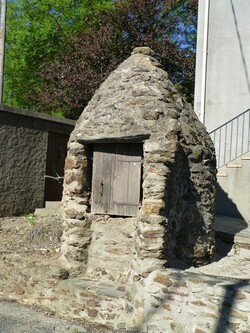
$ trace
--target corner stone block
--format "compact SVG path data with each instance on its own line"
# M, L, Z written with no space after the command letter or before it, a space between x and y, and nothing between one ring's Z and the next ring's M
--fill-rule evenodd
M72 155L83 154L85 151L84 146L81 144L77 142L73 142L75 141L69 143L69 154Z
M140 257L146 257L151 256L152 258L157 257L157 258L161 256L164 247L164 243L162 239L156 238L146 238L142 239L138 238L136 241L136 245L137 253Z
M67 205L67 207L65 207L65 217L71 219L77 219L81 220L84 218L86 211L88 207L88 206L83 204L79 204L73 201L69 201Z
M143 222L139 223L138 224L137 232L145 238L154 238L163 237L164 231L165 233L165 229L162 225L158 224L154 224L142 223Z
M65 184L68 185L74 182L77 182L80 186L83 182L84 178L83 172L79 170L67 170L65 176Z
M71 219L76 219L80 220L84 218L84 212L78 212L73 208L69 208L65 210L65 217ZM85 207L87 207L86 205Z
M66 241L69 246L72 246L80 249L83 248L87 247L87 246L90 242L90 237L83 237L83 235L80 235L72 234L68 236Z
M159 270L163 268L165 263L166 262L157 258L143 258L141 259L137 258L137 266L136 273L144 277L148 276L149 274L156 270Z
M143 208L143 213L147 215L160 215L161 210L165 208L165 202L162 200L144 200L142 210Z
M145 166L144 171L145 174L153 174L159 176L167 176L170 171L168 167L162 163L156 163L154 164L149 164Z
M153 225L161 225L159 224L165 225L167 223L167 219L165 217L158 215L149 215L145 214L143 210L141 210L138 215L138 221L142 223L145 223Z
M76 161L75 157L71 156L69 157L67 157L65 163L65 167L66 171L68 169L72 170L75 166L76 165Z
M145 153L159 150L161 149L161 147L160 143L156 142L151 142L147 140L146 142L145 140L144 147L144 151Z

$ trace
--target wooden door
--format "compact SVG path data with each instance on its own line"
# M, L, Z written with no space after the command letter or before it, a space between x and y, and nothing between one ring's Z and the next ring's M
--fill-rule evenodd
M124 216L134 216L138 213L140 201L141 183L141 166L142 144L129 143L131 144L98 144L94 146L93 163L92 192L92 202L91 209L92 213L106 214Z
M46 164L45 187L45 201L60 201L62 197L63 185L63 181L65 160L67 153L67 143L69 139L69 135L60 133L50 132L48 134L47 157Z

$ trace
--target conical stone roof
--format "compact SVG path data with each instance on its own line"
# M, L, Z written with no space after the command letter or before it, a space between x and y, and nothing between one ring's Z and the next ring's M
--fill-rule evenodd
M168 79L168 74L162 69L160 64L153 56L154 52L148 47L135 48L130 57L121 64L106 80L97 91L77 122L75 133L77 137L85 140L103 138L112 138L133 137L144 134L165 134L170 131L178 131L180 124L178 120L180 117L186 123L188 119L183 119L192 117L192 120L200 130L204 130L197 119L190 105L183 100L172 83Z

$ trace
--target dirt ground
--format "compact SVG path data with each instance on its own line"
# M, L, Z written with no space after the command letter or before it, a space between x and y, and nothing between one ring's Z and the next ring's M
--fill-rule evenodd
M15 253L19 254L34 255L42 253L47 253L48 256L53 255L59 251L60 247L60 240L62 233L62 221L59 216L39 217L32 214L25 215L27 216L13 217L6 217L0 218L0 234L1 238L0 249L1 254Z
M0 255L17 254L24 255L32 260L35 257L45 257L49 260L55 259L59 256L60 248L60 241L62 233L62 219L59 215L42 217L29 214L30 215L15 217L6 217L0 218L0 235L1 239L0 246ZM203 267L195 268L190 268L187 270L211 275L225 276L235 278L250 279L250 250L236 246L231 242L225 242L218 238L216 240L216 254L212 263Z
M23 292L17 282L20 275L27 274L28 263L41 263L41 267L45 267L46 271L45 278L49 275L50 263L55 261L59 257L60 244L60 240L62 233L62 219L58 216L40 217L30 214L26 216L0 218L0 317L0 333L50 333L54 332L67 333L99 333L118 332L102 326L75 320L68 320L60 317L50 311L34 306L25 306L12 301L13 290L17 293ZM30 265L30 274L36 276L36 271L34 265Z

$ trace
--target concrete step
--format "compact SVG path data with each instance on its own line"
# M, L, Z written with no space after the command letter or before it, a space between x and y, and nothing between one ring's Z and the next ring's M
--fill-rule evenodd
M235 235L234 239L234 243L237 247L244 248L250 250L250 227L249 227L245 229L236 234Z
M227 177L227 173L217 173L217 177Z
M249 165L247 164L243 164L247 161L250 161L250 156L247 154L240 157L226 164L218 169L217 177L227 177L228 175L229 170L227 169L239 169L243 167Z
M234 218L226 216L217 215L216 217L215 215L215 222L214 229L216 233L217 236L225 241L232 242L237 246L241 247L242 248L250 249L250 227L247 223L247 222L241 219Z
M37 208L34 213L35 216L49 216L60 215L61 213L62 205L61 201L46 201L45 206L45 208Z
M226 167L229 168L242 168L242 165L240 164L227 164Z

